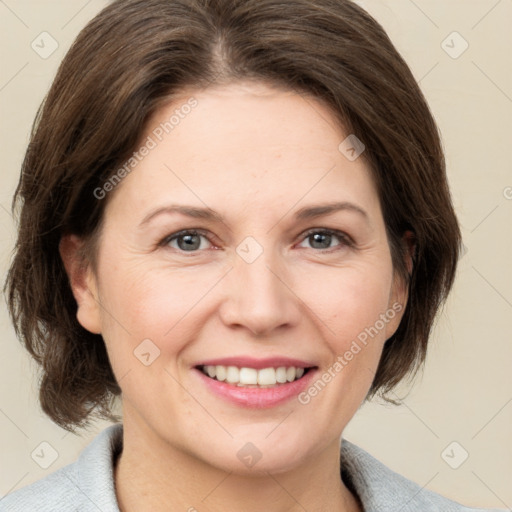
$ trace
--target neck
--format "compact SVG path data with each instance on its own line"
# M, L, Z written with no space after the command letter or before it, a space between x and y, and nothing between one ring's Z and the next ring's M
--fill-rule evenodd
M288 512L318 511L361 512L362 508L357 500L344 484L340 476L339 443L334 443L310 460L291 470L274 474L265 471L256 476L249 476L217 468L180 447L174 446L162 439L149 427L130 420L125 414L123 433L123 449L116 463L114 475L117 498L121 512L160 512L172 510L181 510L189 512L219 512L229 510Z

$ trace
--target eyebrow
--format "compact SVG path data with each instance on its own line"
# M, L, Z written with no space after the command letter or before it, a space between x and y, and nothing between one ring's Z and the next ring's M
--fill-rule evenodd
M319 205L315 205L302 208L295 213L295 218L298 220L307 220L330 214L339 211L351 211L360 214L369 223L369 216L365 210L356 204L344 201L345 202L337 202Z
M174 204L168 206L160 207L148 213L138 226L141 227L146 224L155 217L164 214L171 214L176 213L193 218L225 223L224 218L217 212L207 207L204 208L200 207ZM308 220L331 214L340 211L350 211L360 214L369 224L369 216L365 210L356 204L345 201L343 202L337 202L307 206L300 209L295 213L294 218L297 220Z
M177 213L194 218L208 220L214 220L220 222L224 222L223 218L220 214L209 208L201 208L192 206L180 205L172 205L160 207L148 213L138 226L141 227L146 224L155 217L165 213L170 214Z

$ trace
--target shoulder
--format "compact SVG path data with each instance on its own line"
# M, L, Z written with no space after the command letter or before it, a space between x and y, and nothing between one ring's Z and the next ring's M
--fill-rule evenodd
M424 488L393 471L362 449L342 438L340 454L341 458L341 475L347 486L357 493L363 503L365 512L395 512L399 510L403 512L437 512L441 511L446 512L499 512L499 509L479 509L467 507L455 502Z
M58 512L66 510L71 511L79 511L79 505L77 502L77 489L73 483L77 481L76 474L76 466L75 463L64 467L45 477L25 487L10 493L0 500L0 512L26 512L36 510L43 512Z
M104 512L119 512L115 495L113 476L113 462L116 451L120 449L122 441L122 424L117 424L107 428L97 435L93 440L82 452L76 461L27 486L12 492L0 499L0 512L32 512L36 510L40 512L96 512L100 510Z

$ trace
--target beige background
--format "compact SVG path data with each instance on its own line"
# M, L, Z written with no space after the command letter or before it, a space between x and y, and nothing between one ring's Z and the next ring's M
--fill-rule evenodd
M359 2L382 23L412 69L426 95L443 134L454 201L461 222L466 249L451 298L432 337L426 368L410 392L404 385L396 394L406 397L401 408L374 403L363 406L344 434L396 471L424 486L467 505L512 508L512 373L510 367L512 359L511 327L512 309L512 159L511 155L512 129L512 0L368 0ZM4 276L14 241L14 228L9 209L32 121L61 60L77 33L107 2L103 0L1 0L0 5L0 36L2 44L0 86L2 172L0 176L0 265ZM17 341L2 301L0 320L3 334L0 364L0 496L34 481L74 460L82 449L106 423L98 423L81 437L66 433L44 416L38 406L35 367ZM55 52L44 60L30 46L46 30L59 44ZM44 470L30 456L45 441L55 449L57 459ZM467 450L469 457L457 470L449 466L459 462ZM449 448L443 460L442 453L454 440L458 444ZM467 41L468 49L459 56ZM51 50L49 38L44 47Z

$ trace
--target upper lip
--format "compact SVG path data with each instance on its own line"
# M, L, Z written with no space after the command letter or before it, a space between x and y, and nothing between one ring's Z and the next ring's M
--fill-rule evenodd
M243 367L258 369L273 367L275 368L284 367L310 368L317 366L312 362L281 356L266 358L257 358L246 356L234 356L236 357L219 358L202 361L194 366L204 366L215 365Z

